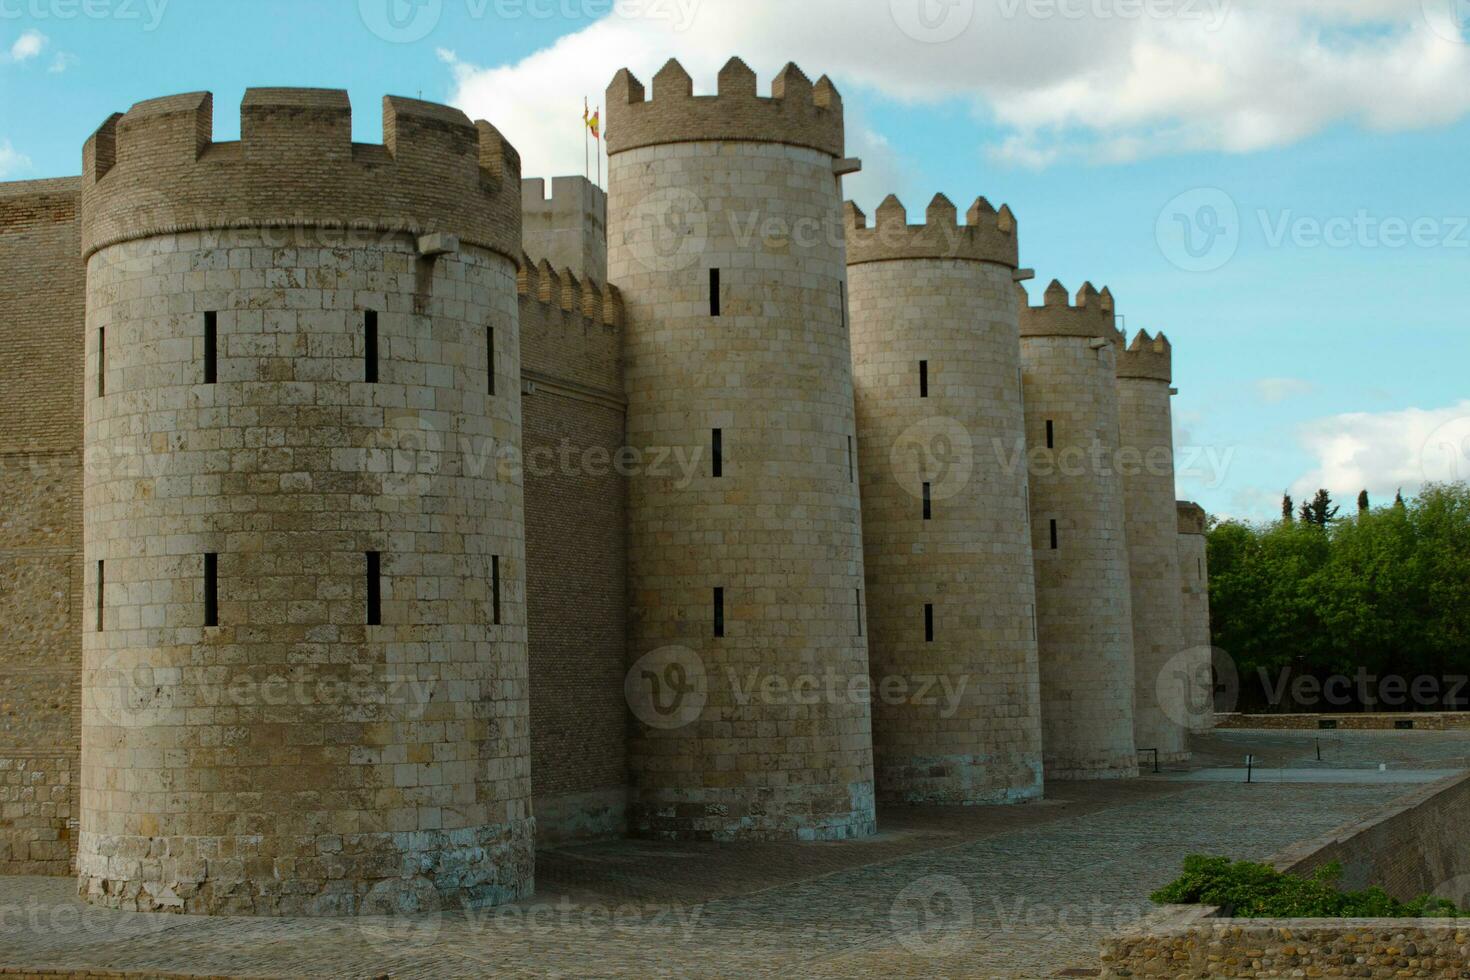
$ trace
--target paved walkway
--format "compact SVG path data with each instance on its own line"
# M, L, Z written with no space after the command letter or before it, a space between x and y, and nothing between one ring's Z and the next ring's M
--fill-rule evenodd
M468 977L473 976L1043 977L1093 975L1101 938L1149 910L1148 893L1171 879L1184 855L1203 852L1258 858L1365 816L1414 788L1400 783L1220 783L1151 778L1124 783L1054 784L1044 804L966 809L916 808L881 813L882 835L867 841L827 844L701 845L616 841L541 852L536 899L499 910L374 920L263 919L150 916L92 909L75 901L69 879L0 878L0 968L33 967L230 976ZM1470 735L1462 734L1428 756L1470 755ZM1233 731L1223 753L1251 742Z

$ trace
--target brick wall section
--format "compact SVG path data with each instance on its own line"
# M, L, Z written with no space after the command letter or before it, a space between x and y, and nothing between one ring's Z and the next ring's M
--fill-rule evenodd
M76 845L76 773L79 763L82 584L81 535L83 276L76 211L80 181L70 178L0 184L0 373L6 380L0 407L0 874L64 875L70 872Z
M909 226L895 197L879 209L880 228L855 231L870 243L889 229L905 228L908 247L894 250L862 246L849 251L848 276L871 667L876 696L872 707L875 774L879 798L907 803L978 804L1023 801L1041 796L1041 714L1035 629L1032 545L1026 507L1025 430L1021 389L1018 311L1011 264L950 255L949 240L975 227L956 225L956 208L940 195L930 206L926 225ZM934 640L925 640L925 605L934 610ZM927 394L921 391L920 362L927 364ZM885 696L891 682L903 683L903 693ZM929 519L922 508L926 483L930 502ZM916 694L926 682L936 686L924 696Z
M570 271L523 265L520 274L522 371L528 390L523 396L523 448L525 457L532 778L539 844L619 833L626 828L628 709L623 693L626 658L626 477L614 464L625 442L621 312L615 291L579 281Z
M1084 287L1072 306L1062 285L1053 281L1041 306L1031 307L1018 287L1027 446L1031 449L1029 495L1037 599L1041 702L1045 775L1049 778L1120 778L1138 775L1133 725L1133 636L1122 480L1111 462L1119 443L1112 294ZM1051 549L1051 521L1057 522L1057 549ZM1053 448L1047 449L1047 424L1052 428Z

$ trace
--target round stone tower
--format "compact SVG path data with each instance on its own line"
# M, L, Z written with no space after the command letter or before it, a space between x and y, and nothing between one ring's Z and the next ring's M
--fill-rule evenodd
M1111 292L1084 285L1072 307L1060 282L1052 281L1040 307L1030 307L1018 286L1027 444L1030 449L1030 505L1037 597L1044 763L1049 779L1092 779L1136 776L1138 772L1133 729L1133 649L1129 572L1122 479L1117 466L1120 434L1115 363L1118 344Z
M1141 754L1157 748L1159 761L1180 761L1188 759L1186 689L1189 673L1181 629L1180 575L1171 406L1171 346L1163 333L1154 338L1142 330L1118 357L1117 371L1122 453L1120 459L1126 505L1126 522L1132 595L1135 669L1135 740Z
M779 73L770 97L757 96L755 75L736 58L719 73L718 95L694 97L689 75L673 60L654 77L652 99L625 69L608 88L609 278L623 289L628 442L638 462L630 483L631 700L638 723L631 746L636 797L630 823L634 833L677 838L838 839L875 830L866 642L862 611L863 567L849 344L844 315L845 248L842 236L840 174L855 167L843 160L842 101L825 77L814 86L794 65Z
M847 217L849 301L856 399L873 690L874 765L879 798L912 803L975 804L1020 801L1042 795L1042 745L1031 541L1026 503L1025 433L1020 378L1016 224L1009 210L978 199L959 226L955 206L941 194L929 206L924 224L909 226L903 205L891 196L878 208L874 227L849 203Z
M531 893L534 826L530 809L522 484L518 468L496 465L519 450L520 418L516 263L520 242L519 157L491 126L444 106L391 97L383 101L384 146L354 144L345 91L258 89L245 94L239 143L212 142L212 97L204 92L146 101L104 123L84 149L82 238L87 270L85 543L87 578L79 859L80 892L88 901L117 908L214 914L353 914L508 901Z
M1177 501L1179 535L1178 544L1181 575L1181 614L1182 648L1189 652L1188 684L1184 691L1191 730L1214 727L1214 709L1213 652L1210 619L1207 554L1207 516L1202 507L1193 502Z

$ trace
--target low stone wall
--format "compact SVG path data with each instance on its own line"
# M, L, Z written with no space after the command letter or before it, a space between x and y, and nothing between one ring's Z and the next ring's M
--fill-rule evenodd
M1400 727L1432 731L1470 729L1470 712L1386 712L1382 713L1321 713L1273 714L1219 713L1215 715L1215 727L1223 729L1270 729L1315 730L1325 727L1343 730L1393 730Z
M1216 908L1167 906L1136 928L1105 943L1103 954L1104 977L1252 977L1403 977L1470 978L1470 919L1240 919L1220 917ZM1370 818L1283 851L1268 862L1282 871L1302 875L1335 860L1343 865L1342 887L1353 891L1380 884L1394 898L1409 900L1425 893L1437 893L1464 905L1470 892L1470 839L1464 834L1465 814L1470 811L1470 772L1435 783L1403 798Z
M1343 866L1342 889L1361 890L1377 884L1393 897L1407 902L1421 895L1437 892L1463 906L1470 903L1470 837L1464 832L1470 809L1470 772L1432 784L1395 802L1392 806L1358 823L1345 826L1321 838L1305 842L1275 856L1272 862L1281 871L1303 876L1334 860Z
M1217 918L1215 909L1176 905L1163 910L1137 930L1111 940L1103 949L1103 978L1254 978L1271 977L1470 978L1470 920L1414 919L1272 919L1244 920Z

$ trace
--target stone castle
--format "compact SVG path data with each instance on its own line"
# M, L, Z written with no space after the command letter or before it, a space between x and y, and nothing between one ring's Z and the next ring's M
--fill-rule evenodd
M874 833L876 803L991 804L1041 798L1045 780L1136 777L1141 763L1186 759L1209 645L1203 511L1174 500L1168 339L1118 332L1111 293L1050 286L1034 307L1021 286L1017 218L979 198L964 215L938 195L919 224L890 196L870 219L844 199L843 103L834 85L787 66L761 96L754 73L735 58L706 97L672 60L645 87L623 70L607 90L608 192L581 178L522 179L518 154L491 124L422 100L383 99L383 145L354 144L344 91L254 88L243 99L239 142L215 142L210 94L151 99L105 121L84 146L82 177L0 184L0 481L0 874L76 874L89 902L144 911L278 915L511 901L531 893L536 845L618 834L689 840L840 840Z

